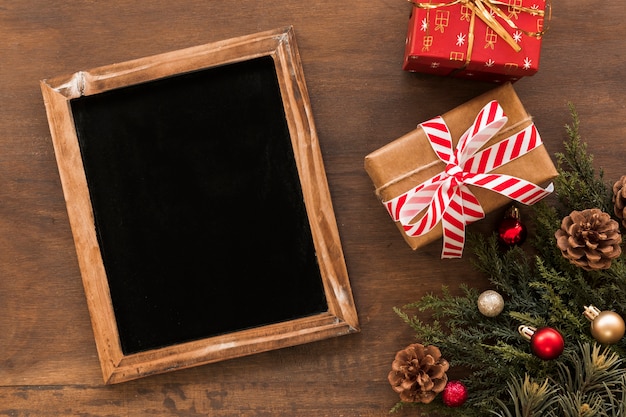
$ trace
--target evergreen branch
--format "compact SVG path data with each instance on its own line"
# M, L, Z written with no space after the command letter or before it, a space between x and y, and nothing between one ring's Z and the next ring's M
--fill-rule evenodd
M604 403L602 397L594 393L593 395L585 396L579 392L565 392L564 394L558 397L558 402L562 412L561 416L566 417L595 417L603 415Z
M523 380L520 378L512 378L507 384L508 388L508 392L512 400L512 408L503 401L497 400L500 410L489 410L497 416L508 417L539 417L556 416L554 411L558 403L557 390L550 382L547 378L540 384L532 380L530 376L526 374Z
M601 170L596 178L593 162L593 156L587 152L587 145L582 141L579 130L580 121L576 110L573 104L569 103L569 108L573 123L565 126L569 140L564 143L565 153L555 153L559 175L555 180L556 194L562 205L572 210L582 210L595 207L607 212L612 211L611 197L603 180L603 171Z
M526 312L522 312L512 311L508 314L513 318L520 324L531 326L537 328L543 327L547 325L546 321L543 317L539 317L533 314Z
M433 321L430 325L422 321L416 316L410 316L402 310L394 306L393 310L402 320L410 326L424 343L429 344L440 345L444 340L442 337L443 333L442 329L438 321Z
M540 202L531 207L534 226L529 240L533 250L527 251L521 247L503 248L496 234L487 235L467 233L466 247L473 256L469 260L505 298L504 312L496 317L485 317L476 308L479 291L467 285L461 285L461 296L454 296L445 285L439 293L430 293L415 302L394 310L415 332L420 343L437 345L451 365L468 371L463 380L468 389L468 403L460 409L447 408L439 398L429 404L420 404L420 415L450 415L481 416L492 414L503 417L556 417L571 416L626 417L626 367L622 358L626 356L626 337L613 345L600 348L591 335L589 321L581 314L585 306L593 305L603 310L613 310L624 317L626 310L626 254L612 261L610 269L587 271L572 264L564 257L556 244L555 231L560 228L563 217L573 211L596 207L612 214L611 187L604 183L602 170L596 173L593 160L580 136L578 116L574 107L569 104L573 122L565 127L569 140L564 143L564 152L555 154L559 176L554 180L557 205ZM563 334L566 342L565 351L558 359L543 361L530 353L529 343L518 334L517 327L521 324L537 327L554 326ZM431 315L427 322L412 314L408 310ZM400 404L391 409L396 411L404 408L407 404Z
M614 388L605 387L606 409L609 411L604 414L608 417L624 417L626 414L626 389L623 388L626 387L626 374L621 379L620 384L622 389L616 391Z
M567 391L572 392L579 392L583 394L594 392L598 393L603 392L605 388L616 389L621 385L626 371L622 366L622 360L620 356L608 349L603 349L597 344L585 344L580 346L581 355L576 355L572 353L566 354L569 365L563 362L559 363L559 375L561 380ZM574 372L569 372L571 368Z
M483 348L496 354L506 362L511 363L521 363L530 362L535 359L533 355L527 352L522 351L518 348L509 344L503 342L499 342L495 345L482 345Z

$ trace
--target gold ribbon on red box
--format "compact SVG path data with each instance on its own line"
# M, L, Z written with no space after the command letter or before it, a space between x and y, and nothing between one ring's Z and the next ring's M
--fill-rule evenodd
M449 2L433 3L432 0L428 2L421 2L409 0L415 7L427 10L436 9L458 5L463 6L468 12L466 18L469 22L467 49L466 58L464 68L471 60L474 38L475 17L477 16L482 21L509 45L514 51L519 52L521 47L502 24L495 16L499 17L500 19L513 29L531 37L541 37L547 30L545 22L541 30L535 31L530 31L519 28L511 18L519 13L527 13L533 16L540 16L549 21L551 17L551 3L546 0L546 5L544 10L537 8L508 3L497 0L454 0ZM508 15L502 8L507 7L510 13Z

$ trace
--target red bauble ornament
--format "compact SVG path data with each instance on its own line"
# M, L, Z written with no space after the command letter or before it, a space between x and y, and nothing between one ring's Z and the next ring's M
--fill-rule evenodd
M507 211L503 219L498 226L498 235L500 242L508 246L521 245L525 240L527 236L527 228L521 223L519 210L515 206L511 206Z
M519 329L520 334L530 341L531 349L536 356L543 360L550 360L555 359L560 356L564 349L564 340L561 334L556 329L549 327L545 327L538 329L528 326L520 326Z
M467 399L467 390L463 383L459 381L449 381L446 385L442 393L442 399L445 405L449 407L458 407L464 404Z

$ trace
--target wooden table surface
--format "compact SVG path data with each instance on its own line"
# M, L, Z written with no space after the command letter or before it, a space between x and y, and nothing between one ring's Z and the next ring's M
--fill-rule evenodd
M385 379L396 351L415 340L412 332L391 310L448 284L453 291L463 282L483 288L485 280L470 268L468 259L441 260L439 242L414 252L407 246L376 197L362 163L365 155L413 129L416 124L442 113L492 88L494 84L413 74L401 71L406 30L411 5L404 0L355 2L322 0L312 2L268 0L258 2L133 0L21 1L0 0L0 416L385 416L398 399ZM359 333L113 385L103 383L38 80L104 65L289 25L295 29L361 327ZM611 181L624 173L626 126L626 38L625 11L622 2L568 0L554 3L551 27L544 39L539 73L513 84L551 153L561 150L570 118L567 103L572 101L581 117L581 133L596 161ZM488 230L499 219L491 214L479 227ZM417 415L416 411L403 411L398 415Z

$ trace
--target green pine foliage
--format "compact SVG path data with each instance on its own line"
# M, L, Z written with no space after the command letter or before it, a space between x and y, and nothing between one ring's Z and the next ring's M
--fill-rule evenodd
M468 390L468 401L460 408L445 407L440 396L430 404L397 403L392 412L409 406L418 407L420 415L443 415L519 417L549 416L626 416L626 372L622 358L626 355L626 343L623 339L615 345L599 346L590 333L590 322L582 313L585 306L593 305L602 310L612 310L626 317L626 254L615 260L608 270L586 271L569 263L560 253L554 235L564 217L574 210L596 208L613 215L612 186L604 182L602 170L595 172L593 160L579 134L579 119L574 107L570 105L572 124L566 126L567 139L564 143L564 152L554 154L559 175L554 181L555 189L553 204L541 202L532 207L533 235L523 247L502 248L495 234L488 236L472 234L467 235L466 250L471 256L471 263L489 279L493 289L502 294L505 300L505 309L499 316L490 318L481 314L477 308L478 290L465 285L460 288L462 294L454 295L444 286L439 294L430 294L395 311L415 332L418 343L437 345L453 368L466 370L467 376L462 379ZM558 358L546 362L532 354L527 340L519 335L518 326L522 324L538 328L548 326L558 329L565 338L565 352Z
M539 382L527 373L524 377L512 378L507 384L510 401L507 403L497 398L498 409L490 412L499 417L606 417L623 416L626 409L626 405L623 401L626 397L626 370L621 356L607 347L602 347L595 343L580 343L577 350L566 353L558 363L556 375L544 378Z

